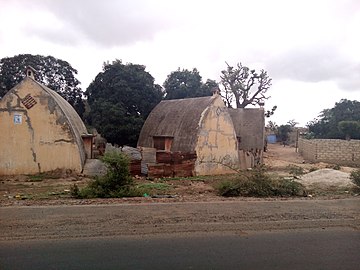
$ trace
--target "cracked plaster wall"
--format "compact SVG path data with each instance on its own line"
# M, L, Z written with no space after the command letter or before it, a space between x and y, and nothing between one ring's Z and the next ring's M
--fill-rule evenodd
M233 168L238 168L239 160L237 146L237 140L232 120L221 98L217 98L211 106L210 106L204 111L200 120L199 127L198 138L196 146L197 160L195 166L196 175L216 175L221 174L234 173Z
M26 78L24 81L10 91L0 102L0 175L31 174L49 171L57 169L69 169L80 173L82 169L82 163L78 148L68 122L64 114L49 95L33 80ZM32 108L28 109L20 102L27 94L31 95L37 103ZM18 123L15 123L15 114L21 117L17 117Z

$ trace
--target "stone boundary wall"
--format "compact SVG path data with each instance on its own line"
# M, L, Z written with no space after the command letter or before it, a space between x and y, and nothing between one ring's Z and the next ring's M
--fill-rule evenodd
M335 139L316 139L308 140L300 138L298 144L299 149L299 153L307 160L314 162L324 162L337 164L342 165L360 165L360 140L350 140L350 141Z

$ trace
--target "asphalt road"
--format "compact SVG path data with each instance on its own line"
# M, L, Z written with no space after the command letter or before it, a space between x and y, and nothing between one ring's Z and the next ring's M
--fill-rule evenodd
M356 230L322 229L320 230L301 230L218 235L214 234L200 234L157 236L134 236L111 238L52 240L13 241L0 243L0 265L2 270L33 269L68 269L85 269L89 270L112 269L235 269L317 269L336 270L359 269L360 263L360 233Z
M353 199L323 200L247 201L213 202L199 203L158 203L103 205L69 206L38 206L0 207L0 242L10 240L51 239L103 237L109 237L129 235L150 235L170 233L217 232L238 232L295 229L322 228L332 228L341 227L360 229L360 198Z
M327 269L360 269L360 198L333 200L277 200L192 203L159 203L71 206L44 206L0 207L0 269L153 269Z

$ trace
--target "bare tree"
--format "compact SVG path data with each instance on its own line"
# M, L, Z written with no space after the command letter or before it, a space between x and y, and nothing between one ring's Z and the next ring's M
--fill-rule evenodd
M221 79L221 83L224 88L222 95L224 99L227 106L231 107L235 98L236 108L244 108L249 105L258 105L263 106L265 100L270 97L265 95L267 91L271 86L272 79L268 76L267 72L262 69L259 74L254 70L250 70L248 67L244 66L240 63L238 63L236 68L232 67L226 61L227 69L222 71Z

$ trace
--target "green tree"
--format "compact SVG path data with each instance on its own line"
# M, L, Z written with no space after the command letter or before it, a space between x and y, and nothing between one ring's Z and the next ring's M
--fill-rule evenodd
M90 109L86 118L89 124L96 128L110 143L115 143L119 145L125 145L136 146L137 140L143 124L146 118L153 108L161 101L163 94L161 86L154 84L154 79L149 73L145 71L145 66L129 63L125 65L119 59L110 63L104 63L103 71L98 74L93 82L90 84L85 93Z
M168 75L166 80L163 85L166 93L165 99L179 99L196 97L207 96L211 96L213 88L217 88L218 84L212 80L207 80L205 84L202 82L202 78L196 68L191 71L186 69L180 70L180 67L177 71L172 72Z
M356 100L352 101L345 99L339 100L341 102L337 102L334 107L330 109L326 109L322 111L318 119L311 121L308 125L309 130L314 137L314 138L335 139L345 139L346 137L351 135L351 138L356 139L360 139L360 132L351 132L351 134L346 134L349 130L350 126L354 127L354 123L350 124L346 121L354 122L360 122L360 102ZM339 123L345 121L347 122L341 124Z
M360 138L360 121L340 121L338 124L338 128L343 134L345 139L349 140L352 138Z
M260 70L260 73L257 72L239 63L237 65L235 68L226 63L227 69L222 71L221 79L221 83L223 87L223 97L227 106L231 108L234 101L235 101L236 108L244 108L249 105L259 105L263 107L265 100L269 98L266 94L267 90L271 87L271 83L272 79L270 78L265 70ZM271 114L271 110L270 112L269 117Z
M288 124L284 125L281 125L278 127L277 134L280 140L284 143L288 141L289 139L289 135L292 130L292 127Z
M7 57L0 59L0 100L6 93L6 92L12 88L22 80L26 76L25 72L26 66L31 66L36 70L35 77L36 80L58 93L73 106L80 116L82 116L84 109L84 104L82 98L82 92L80 86L79 88L80 83L76 78L77 70L72 67L68 62L56 58L52 56L48 56L25 54L21 54L13 57Z

